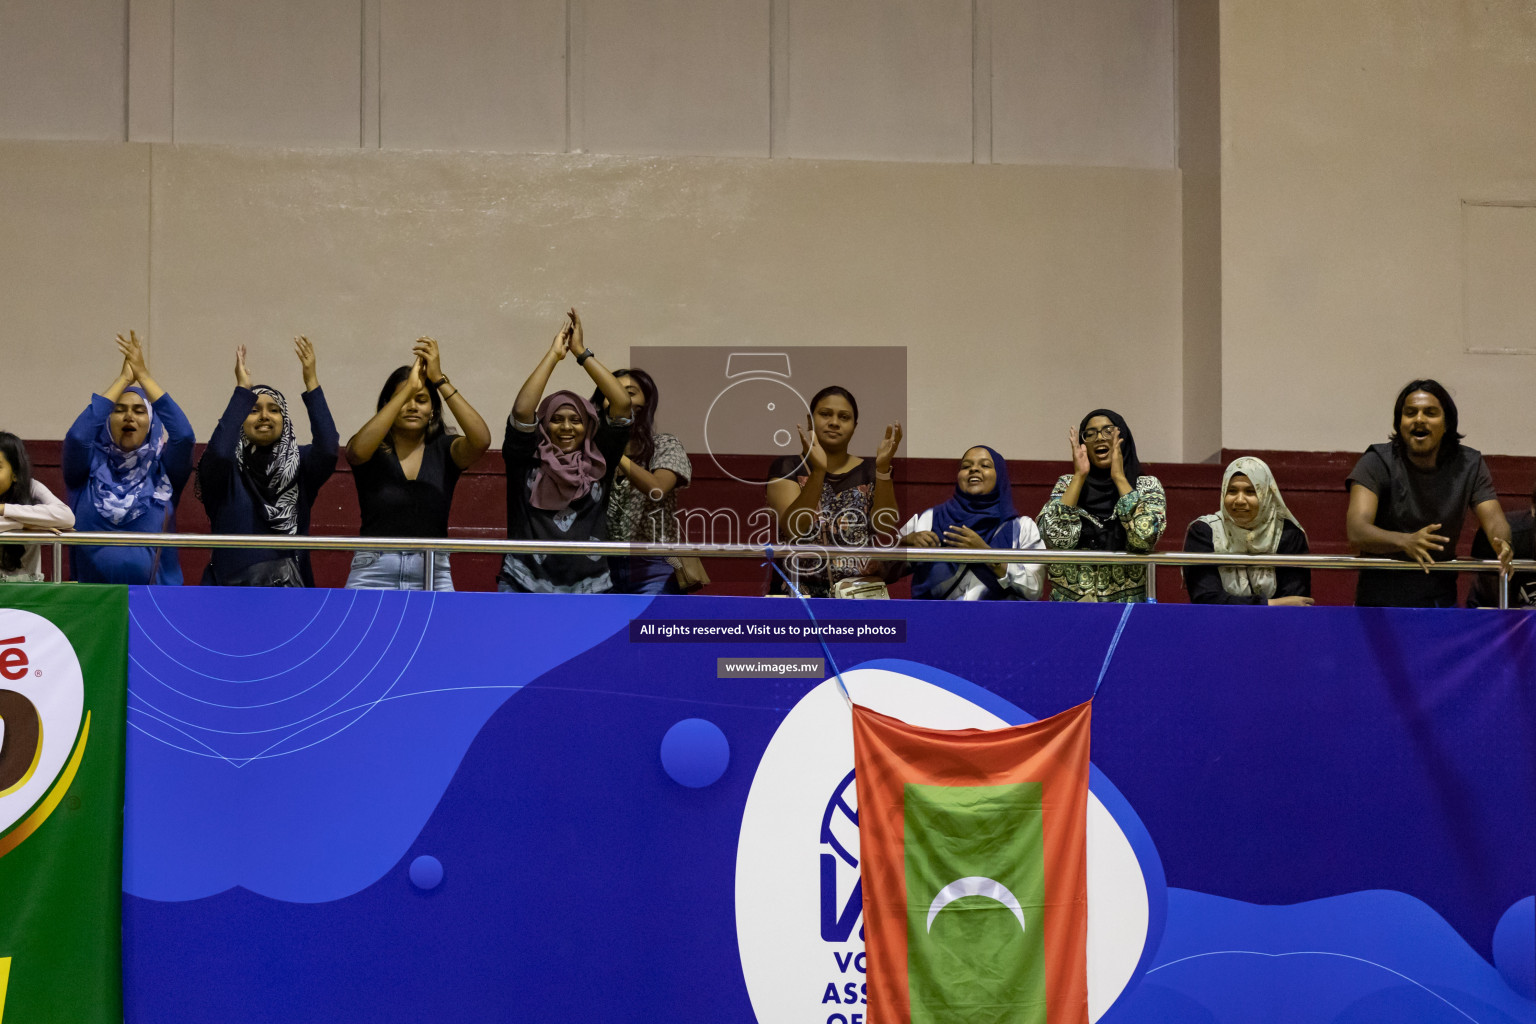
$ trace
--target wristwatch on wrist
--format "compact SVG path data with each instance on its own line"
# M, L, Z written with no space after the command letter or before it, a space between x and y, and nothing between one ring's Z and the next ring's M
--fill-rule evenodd
M589 347L576 357L577 365L584 365L585 361L596 353Z
M431 381L431 384L435 387L440 388L451 383L448 375L444 374L441 378L435 381Z

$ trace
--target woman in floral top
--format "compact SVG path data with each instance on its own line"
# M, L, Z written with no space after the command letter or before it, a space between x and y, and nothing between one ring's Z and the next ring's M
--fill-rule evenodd
M766 497L779 525L779 536L786 541L844 547L859 547L893 543L899 521L891 465L903 435L899 422L887 426L873 462L852 455L848 449L858 421L857 402L847 389L831 385L818 392L810 402L811 415L804 426L797 425L803 454L780 457L771 465ZM783 569L806 597L833 597L833 587L845 580L876 580L884 567L860 557L789 559ZM784 585L776 572L769 582L769 594L783 594Z
M1111 410L1097 409L1085 416L1079 427L1069 431L1069 444L1073 459L1073 473L1060 477L1038 520L1047 549L1111 551L1145 553L1153 549L1166 524L1166 501L1163 487L1155 477L1143 475L1130 429L1121 416ZM1145 566L1052 563L1048 569L1052 601L1139 602L1146 600Z
M637 543L677 543L681 538L677 516L677 489L687 486L691 478L691 462L681 442L671 434L653 432L659 397L654 379L642 369L615 370L614 376L630 397L633 419L628 446L620 460L607 513L609 539ZM672 563L664 557L618 557L609 560L615 592L654 594L680 592ZM604 399L600 388L591 400L602 412Z

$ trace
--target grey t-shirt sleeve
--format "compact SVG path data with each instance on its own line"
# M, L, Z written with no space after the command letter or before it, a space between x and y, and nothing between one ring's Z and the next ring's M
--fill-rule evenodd
M1480 457L1473 473L1469 489L1469 506L1473 507L1485 501L1492 500L1497 500L1497 494L1486 459Z
M1379 496L1390 494L1390 471L1385 462L1375 450L1368 449L1357 462L1346 480L1346 486L1359 484Z
M663 433L654 435L655 449L648 468L652 471L663 469L673 472L678 479L677 487L686 487L691 479L691 462L684 448L678 439L673 435Z

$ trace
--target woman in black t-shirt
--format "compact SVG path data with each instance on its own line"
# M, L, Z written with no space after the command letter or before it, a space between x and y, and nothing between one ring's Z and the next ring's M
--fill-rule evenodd
M412 364L395 369L381 390L375 415L349 440L346 453L353 470L361 513L361 537L446 537L452 496L460 473L474 463L489 447L490 437L486 424L441 370L438 342L424 337L415 342ZM346 587L368 589L453 590L450 561L446 553L435 556L430 587L424 587L425 551L366 551L355 554ZM445 400L465 433L461 437L447 433L441 409Z
M798 426L803 454L781 457L772 464L766 497L779 525L779 535L784 541L846 547L872 546L880 538L893 543L899 522L891 465L903 435L899 422L887 426L873 462L851 455L848 449L858 421L857 402L847 389L833 385L820 390L810 402L811 414L804 426ZM845 581L879 582L881 567L860 557L799 557L788 559L783 570L806 597L837 596L833 589ZM769 581L769 594L785 592L777 573Z
M607 514L614 476L629 440L632 402L626 390L584 344L581 322L575 308L521 389L507 422L503 451L506 467L509 540L600 541L608 539ZM508 554L498 575L498 591L530 593L604 593L613 588L606 556L578 554L523 555ZM570 352L606 398L606 415L600 416L589 400L570 390L543 395L554 368Z

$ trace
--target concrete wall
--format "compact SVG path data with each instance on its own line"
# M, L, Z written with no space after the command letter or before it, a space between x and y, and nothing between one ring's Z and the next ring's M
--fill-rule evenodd
M1168 168L1175 165L1173 0L261 0L0 0L0 138L420 149L1027 163Z
M1436 376L1454 389L1468 443L1487 452L1536 455L1536 405L1529 401L1536 360L1536 12L1530 0L1495 0L1406 3L1399 0L1223 0L1221 6L1223 395L1223 442L1228 448L1357 449L1386 438L1395 392L1414 376Z
M1222 426L1222 294L1220 7L1219 0L1177 0L1179 163L1181 174L1183 459L1194 463L1216 457L1223 447Z
M383 378L423 332L443 342L445 368L489 421L499 420L571 303L582 309L590 343L618 363L629 345L898 345L908 349L908 454L955 456L981 437L1015 458L1065 457L1065 428L1094 404L1115 404L1128 416L1150 458L1177 458L1180 440L1179 188L1177 171L857 162L331 152L133 144L0 142L0 300L38 372L0 375L5 425L32 437L59 437L90 394L113 378L113 332L147 327L153 366L205 436L228 398L234 345L249 345L254 376L288 389L299 386L289 338L304 332L320 346L322 376L345 435L369 414ZM586 386L584 374L563 366L558 381Z
M88 394L113 376L112 333L147 328L155 366L206 435L228 392L232 346L250 345L257 375L296 388L287 338L303 331L321 344L322 374L345 433L362 421L384 376L421 332L441 338L447 367L488 419L497 420L567 305L582 307L595 345L610 354L631 344L902 345L909 351L908 453L945 458L984 438L1015 458L1064 458L1063 434L1088 407L1111 404L1132 419L1144 455L1168 460L1184 455L1181 215L1171 0L163 0L0 0L0 246L0 301L32 350L35 373L0 375L4 424L31 437L60 436Z

